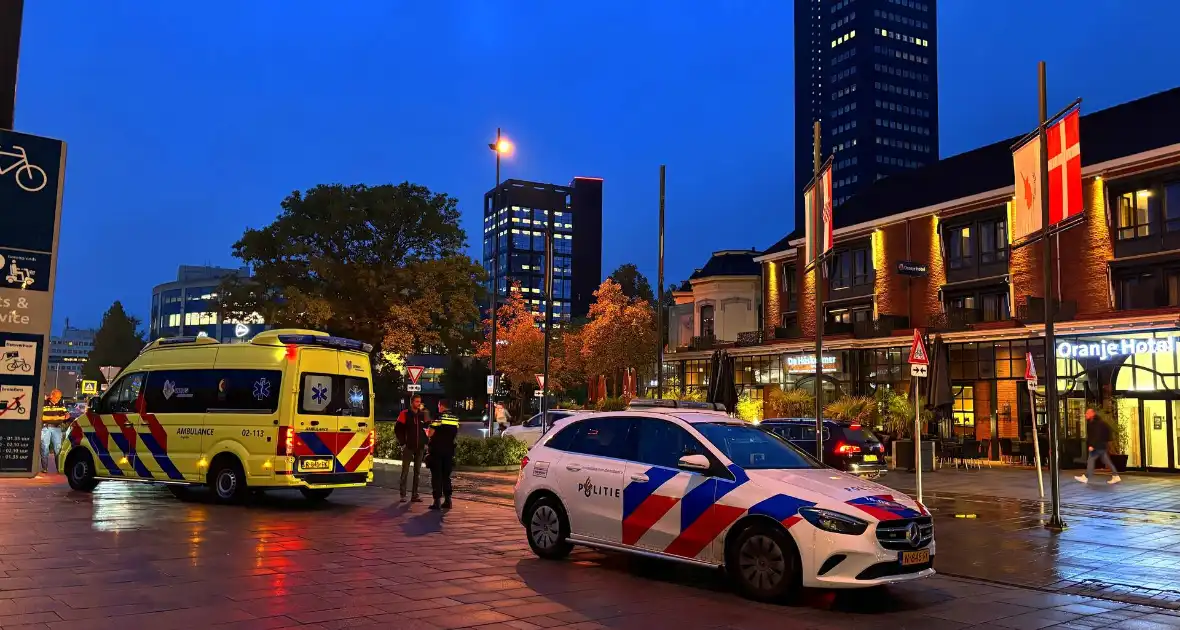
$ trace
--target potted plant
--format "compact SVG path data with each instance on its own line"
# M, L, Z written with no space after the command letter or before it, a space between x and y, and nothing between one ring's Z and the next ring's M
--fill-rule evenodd
M912 438L915 419L915 412L912 400L888 387L883 387L877 391L875 398L883 431L891 436L893 467L899 469L914 470L914 448ZM933 442L925 442L923 446L923 470L933 470L935 454ZM923 409L921 413L922 424L926 424L931 418L931 411Z
M766 397L764 404L764 418L772 418L813 417L815 412L815 401L813 396L805 390L801 389L780 390L774 388Z
M1097 410L1099 418L1106 422L1110 428L1111 440L1109 447L1109 455L1117 471L1121 472L1126 470L1128 460L1129 440L1129 433L1126 425L1136 420L1132 416L1131 409L1125 406L1120 408L1116 405L1120 411L1115 419L1105 409Z

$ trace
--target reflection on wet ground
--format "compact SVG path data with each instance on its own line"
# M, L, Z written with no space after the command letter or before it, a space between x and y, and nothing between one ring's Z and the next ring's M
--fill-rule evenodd
M1071 471L1062 474L1063 518L1069 527L1058 534L1044 528L1051 507L1039 500L1034 472L1030 469L979 470L944 470L924 476L925 500L936 516L938 549L937 567L941 573L1059 592L1098 596L1126 602L1180 609L1180 477L1161 475L1124 475L1122 484L1108 486L1104 475L1088 486L1076 482ZM457 481L458 486L510 506L513 475L489 473L462 473ZM881 482L913 495L913 475L891 472ZM1136 505L1155 506L1147 510Z
M1047 501L1039 501L1034 473L1030 470L943 471L924 477L925 501L936 516L940 571L957 575L1066 592L1091 595L1180 609L1180 484L1178 476L1123 475L1123 483L1112 486L1105 483L1108 477L1098 476L1095 484L1080 484L1067 472L1061 476L1062 516L1068 529L1058 533L1044 529L1051 509ZM885 482L907 492L912 492L912 475L893 475Z
M568 562L541 562L530 553L511 509L464 494L450 514L428 513L422 504L398 504L395 492L381 488L338 492L327 504L309 505L296 495L264 495L243 506L215 506L199 495L183 503L161 488L106 483L91 495L70 492L59 478L0 483L0 629L152 628L402 628L417 629L479 627L488 630L543 627L598 628L862 628L866 622L886 622L893 628L1060 627L1180 627L1180 617L1159 609L942 576L882 589L851 592L808 591L788 606L754 604L734 596L718 573L580 550ZM974 523L989 526L1006 521L966 502L944 506L981 511ZM492 481L476 475L464 480L487 491ZM963 551L940 541L939 559Z

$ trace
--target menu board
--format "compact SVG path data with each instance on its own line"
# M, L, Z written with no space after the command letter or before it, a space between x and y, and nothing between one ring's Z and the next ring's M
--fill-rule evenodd
M36 446L36 423L41 407L39 370L35 368L40 366L45 348L42 335L0 332L0 473L32 472L34 450Z

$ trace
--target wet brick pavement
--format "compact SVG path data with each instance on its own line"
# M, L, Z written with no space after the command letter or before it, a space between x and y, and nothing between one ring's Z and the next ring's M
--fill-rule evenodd
M716 573L681 566L638 561L616 554L578 551L566 562L547 562L531 556L511 509L461 494L455 510L445 516L396 503L396 492L382 488L338 492L329 503L311 506L294 495L265 495L243 506L210 505L200 496L182 503L159 487L106 483L91 495L70 492L58 477L0 481L0 629L58 629L119 628L163 630L174 628L378 628L420 629L476 627L491 630L546 628L718 628L863 628L867 622L895 628L1180 628L1180 614L1160 609L941 576L884 589L843 593L808 591L794 605L758 605L734 596Z
M1063 517L1069 527L1058 534L1044 528L1049 516L1049 504L1038 500L1035 475L1031 469L986 469L980 470L944 470L924 476L925 501L936 518L940 555L936 566L944 574L1063 593L1095 596L1133 604L1143 604L1180 610L1180 476L1127 474L1119 485L1109 486L1102 475L1094 485L1078 484L1070 471L1062 475ZM513 475L486 473L457 474L457 486L510 506ZM880 481L912 495L913 475L892 472ZM1137 504L1176 509L1136 509Z

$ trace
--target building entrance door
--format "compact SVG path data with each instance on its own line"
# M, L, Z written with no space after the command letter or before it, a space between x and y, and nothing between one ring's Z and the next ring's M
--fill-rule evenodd
M1142 399L1140 416L1141 426L1142 451L1145 467L1153 469L1179 469L1177 455L1180 451L1176 431L1177 415L1180 415L1180 401L1152 399Z

